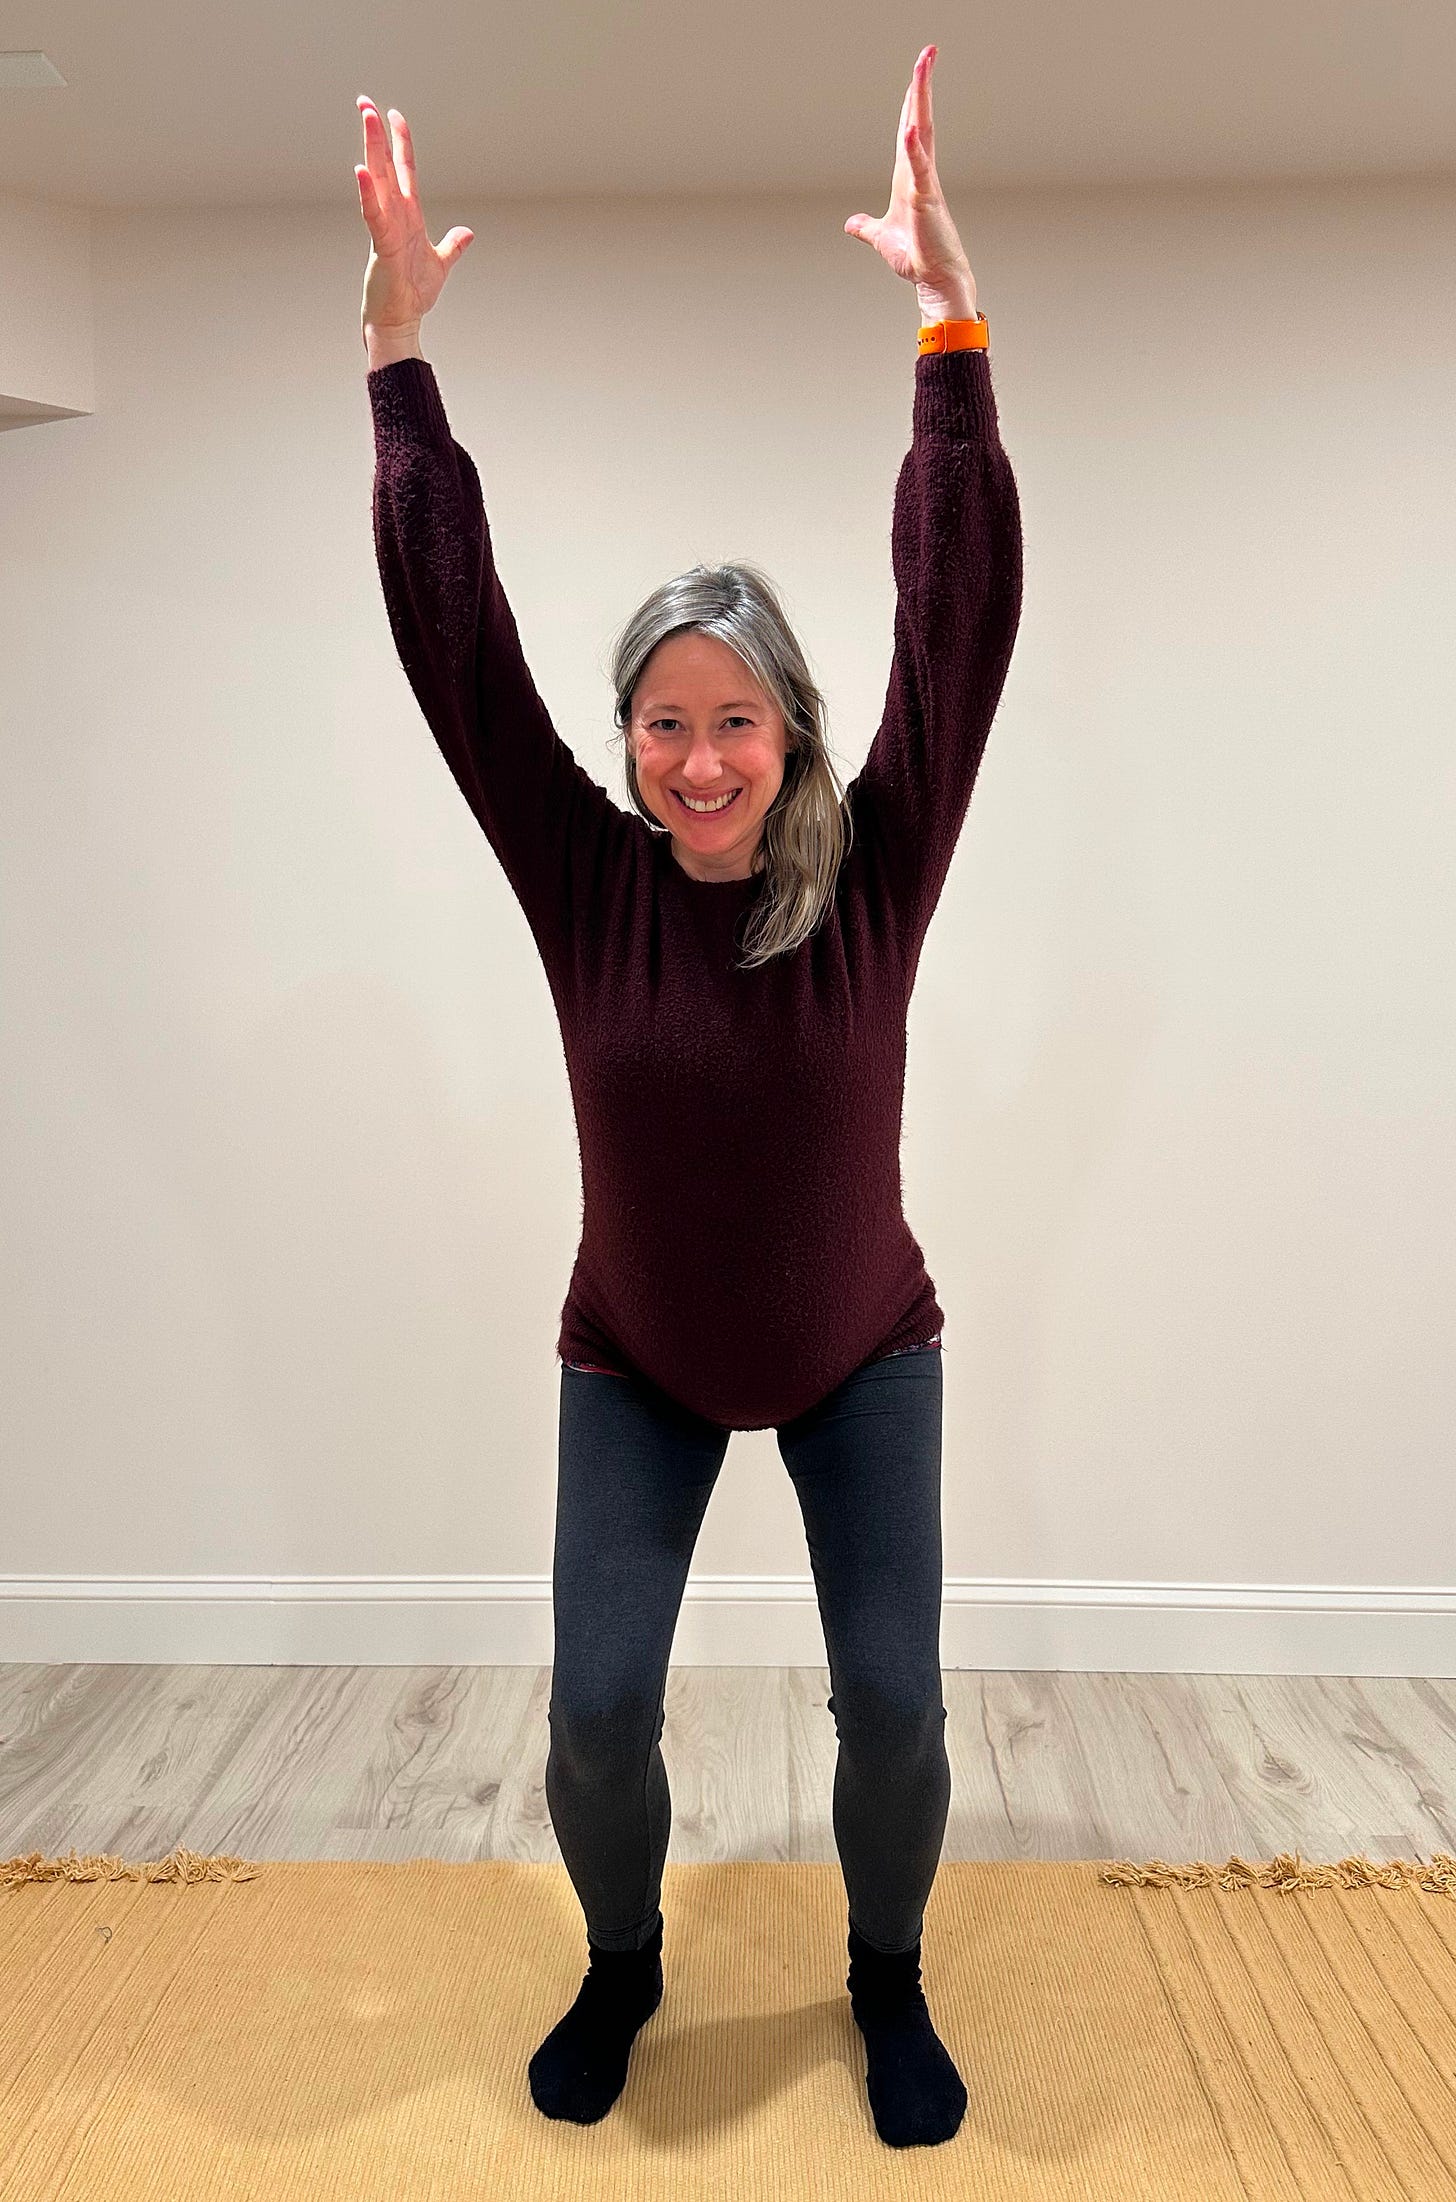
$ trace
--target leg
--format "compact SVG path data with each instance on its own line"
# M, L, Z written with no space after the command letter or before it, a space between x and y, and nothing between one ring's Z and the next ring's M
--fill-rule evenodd
M693 1415L644 1380L565 1367L561 1371L553 1604L555 1637L546 1775L547 1803L562 1854L585 1915L590 1943L605 1951L638 1951L660 1926L659 1897L670 1829L670 1799L660 1743L670 1650L697 1534L732 1433Z
M538 2047L527 2068L531 2095L543 2114L584 2124L603 2118L625 2086L633 2041L663 1997L661 1884L670 1828L670 1802L660 1743L670 1647L697 1533L731 1432L689 1414L644 1380L565 1365L561 1374L559 1465L553 1587L555 1635L546 1790L555 1832L588 1924L589 1968L574 2002Z
M806 1414L778 1429L778 1444L799 1498L825 1636L839 1749L833 1792L834 1829L847 1889L850 1923L865 1942L883 1952L907 1952L920 1937L924 1906L937 1869L951 1797L939 1650L942 1580L940 1493L943 1375L940 1349L933 1347L867 1363Z
M940 1473L943 1382L941 1352L933 1346L866 1363L815 1408L777 1432L803 1513L828 1654L839 1749L834 1782L834 1827L849 1900L849 1987L854 2018L865 2041L867 2094L878 2135L892 2147L940 2143L958 2131L968 2101L964 2081L933 2025L921 1986L920 1945L923 1910L937 1867L951 1797L939 1652L941 1585Z

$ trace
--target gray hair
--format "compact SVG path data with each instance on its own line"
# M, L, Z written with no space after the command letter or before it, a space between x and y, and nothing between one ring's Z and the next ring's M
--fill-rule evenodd
M630 744L624 741L635 691L652 652L671 635L693 629L718 638L737 653L782 713L786 732L784 781L764 820L757 867L767 881L753 908L741 969L752 969L797 948L816 928L832 901L839 868L851 845L854 829L828 746L826 706L769 578L753 565L734 563L711 567L700 564L662 585L633 614L613 645L611 676L616 693L615 724L624 743L626 788L631 805L659 833L667 830L642 799Z

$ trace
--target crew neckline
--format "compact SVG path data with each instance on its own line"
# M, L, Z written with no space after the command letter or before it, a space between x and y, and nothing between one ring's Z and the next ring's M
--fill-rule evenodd
M672 851L672 835L664 831L653 838L660 844L660 860L687 888L716 890L753 888L766 876L761 871L730 879L698 879L686 871L677 860Z

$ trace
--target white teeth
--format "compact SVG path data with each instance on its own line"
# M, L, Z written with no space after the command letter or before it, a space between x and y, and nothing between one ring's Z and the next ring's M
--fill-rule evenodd
M681 791L673 791L679 801L688 808L700 814L706 814L725 808L735 799L739 790L733 790L728 794L711 802L692 799L682 795Z

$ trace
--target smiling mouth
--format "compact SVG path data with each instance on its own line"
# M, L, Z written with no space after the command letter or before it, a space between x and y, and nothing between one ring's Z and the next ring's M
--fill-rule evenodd
M673 789L672 794L682 808L694 817L716 816L727 812L742 792L740 788L732 791L726 798L721 800L715 799L711 807L707 809L696 808L693 803L687 801L679 790Z

